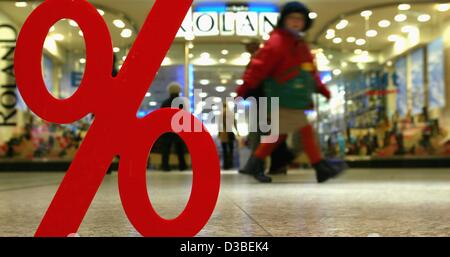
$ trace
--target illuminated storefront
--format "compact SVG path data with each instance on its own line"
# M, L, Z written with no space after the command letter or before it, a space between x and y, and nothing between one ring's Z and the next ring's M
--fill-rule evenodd
M348 13L328 22L307 37L311 44L323 81L329 85L334 97L329 103L319 96L315 98L316 108L308 112L309 119L314 122L319 133L324 151L330 156L375 157L394 157L400 155L430 155L447 156L449 151L447 136L449 129L449 52L450 38L449 11L446 4L420 3L403 10L398 5L388 4L371 9ZM242 83L242 73L253 56L245 48L252 43L263 44L277 23L279 7L278 3L262 3L255 1L246 3L199 3L194 5L187 15L149 91L144 98L137 116L142 117L159 108L162 102L168 97L166 88L171 82L178 81L183 87L182 95L190 99L190 111L206 123L208 118L205 112L211 111L219 117L221 113L216 106L208 110L202 110L203 104L195 102L195 98L205 99L211 96L218 105L235 96L236 87ZM0 156L7 158L31 159L36 158L72 158L93 117L87 117L78 124L57 127L35 118L24 105L16 91L14 78L11 73L14 42L20 27L13 22L30 13L34 2L22 7L16 5L14 1L7 1L0 4L0 52L1 60L0 93L1 115L0 126ZM61 98L67 98L76 91L82 78L86 62L83 35L75 22L66 20L58 22L50 31L44 47L43 66L43 75L50 92ZM99 13L105 18L112 35L116 59L115 70L119 71L138 32L139 26L124 14L98 5ZM235 130L244 139L249 133L248 121L238 121ZM217 136L219 129L217 124L206 124L212 135ZM432 130L432 135L430 139L423 133ZM311 17L317 18L317 13L311 13ZM27 141L29 134L34 140Z

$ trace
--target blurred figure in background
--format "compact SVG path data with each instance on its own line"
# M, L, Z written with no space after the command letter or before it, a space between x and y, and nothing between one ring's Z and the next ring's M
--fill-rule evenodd
M223 104L222 123L223 127L222 128L218 135L221 143L222 149L223 165L223 169L228 170L233 168L234 152L234 145L236 141L236 136L234 132L235 131L228 131L226 126L227 122L227 113L231 113L229 109L226 103ZM233 119L229 119L230 124L234 125L231 127L235 128L235 121L234 117L232 117ZM232 114L230 115L230 118L234 115Z
M187 169L187 166L185 158L185 145L183 141L179 136L174 133L168 133L163 135L161 139L162 157L162 167L163 171L170 171L171 169L169 162L172 145L175 145L175 150L177 154L179 166L179 170L183 171ZM176 98L180 97L181 91L181 85L173 81L168 87L169 98L162 103L161 108L172 108L172 103ZM177 108L184 109L185 105L181 105Z

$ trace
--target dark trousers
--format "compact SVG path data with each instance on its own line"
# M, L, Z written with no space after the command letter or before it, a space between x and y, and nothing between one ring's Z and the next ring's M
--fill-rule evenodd
M283 142L272 152L271 157L271 164L270 171L277 171L282 168L284 168L292 162L294 158L294 155L289 149L286 142Z
M234 141L227 143L222 143L223 167L225 169L231 169L233 166L234 148Z
M175 134L166 134L164 137L162 145L162 169L166 171L170 171L169 159L171 151L172 145L174 145L178 157L179 163L179 169L182 171L186 169L187 169L187 167L185 159L185 154L184 143L181 138L180 138Z
M294 155L289 149L286 142L283 142L272 152L271 157L271 164L270 171L276 171L280 169L285 167L291 163L295 156ZM249 146L254 154L254 152L255 152L260 143L261 135L262 134L255 132L253 132L249 134Z

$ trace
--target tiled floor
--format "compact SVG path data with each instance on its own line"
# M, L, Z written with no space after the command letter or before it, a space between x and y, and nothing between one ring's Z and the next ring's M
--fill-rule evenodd
M319 185L315 183L312 171L295 171L286 176L274 177L274 184L266 185L256 183L252 178L240 175L235 172L224 172L222 178L222 187L217 207L207 226L200 232L199 236L387 236L450 236L450 170L430 170L350 170L342 177L327 184ZM62 178L63 173L0 173L0 236L32 236L36 229ZM79 231L80 236L139 236L126 218L119 199L117 183L117 173L106 177L87 214ZM148 176L148 186L154 206L163 217L174 218L182 211L188 199L191 185L191 173L168 173L150 172Z

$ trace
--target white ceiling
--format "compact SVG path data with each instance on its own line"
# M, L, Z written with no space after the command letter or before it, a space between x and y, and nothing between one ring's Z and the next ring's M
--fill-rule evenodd
M346 37L366 38L369 43L364 46L364 50L378 51L391 44L386 39L388 35L400 33L402 25L431 26L436 26L443 20L449 19L450 11L443 13L438 13L433 9L435 4L439 2L449 2L438 0L411 0L407 1L399 0L303 0L318 16L312 29L307 36L307 40L326 50L324 55L334 60L341 60L344 54L360 47L345 42ZM120 30L112 26L112 21L118 17L127 22L127 27L135 29L134 37L146 18L155 0L89 0L96 6L106 11L105 19L110 29L115 47L127 48L132 45L135 38L125 39L120 37ZM201 38L197 37L194 42L194 47L191 51L194 55L193 61L199 57L201 53L206 52L210 53L213 59L225 58L229 61L238 57L245 51L242 37L217 37ZM227 90L223 95L227 96L235 87L234 81L242 75L243 67L235 67L228 65L217 65L213 67L196 66L195 72L196 88L201 88L213 95L215 86L221 84L221 75L228 74L230 78ZM62 44L69 49L84 49L83 39L79 37L77 28L70 27L66 22L60 22L56 30L66 35L72 33L71 40ZM32 9L16 8L12 1L1 1L0 10L8 14L19 25L23 23ZM336 35L342 38L344 42L338 45L334 44L329 40L325 39L325 32L330 28L335 28L336 23L343 18L349 20L349 26L341 31L336 30ZM182 64L184 56L184 39L178 39L172 46L168 54L174 64ZM398 13L397 4L406 2L412 4L412 9L406 12L409 20L403 24L396 24L392 18ZM432 20L425 24L418 24L417 15L422 12L432 14ZM376 28L379 34L376 38L368 39L364 36L368 28ZM360 12L367 9L373 10L373 14L368 23L360 16ZM379 28L377 24L380 19L389 19L393 25L384 29ZM232 1L196 0L194 4L209 2L247 2L245 1ZM207 79L211 80L211 86L202 86L197 83L201 79ZM254 1L273 3L280 5L289 1L285 0L276 1L256 0ZM223 56L220 52L223 48L230 51L229 55ZM118 55L120 59L126 53L122 52Z
M407 1L399 0L303 0L315 12L319 14L318 18L315 20L315 24L307 36L308 41L318 44L322 47L333 48L338 50L345 49L355 50L356 45L342 44L337 46L324 38L324 33L328 28L333 28L340 19L344 18L350 21L348 28L339 32L338 36L342 37L345 40L349 36L354 36L358 38L365 38L365 33L367 29L364 19L360 15L361 10L370 9L374 11L374 13L370 20L369 27L378 29L380 36L374 39L370 39L369 44L366 46L367 50L377 51L384 48L388 43L385 35L396 33L400 30L400 24L396 24L386 29L379 29L376 24L379 20L387 18L392 21L393 17L398 13L397 4L407 2L412 4L412 9L407 12L411 17L418 13L425 12L431 14L435 23L448 18L450 11L444 14L436 12L433 7L435 3L449 1L443 0L411 0ZM126 22L128 27L136 30L134 34L135 36L145 20L155 0L90 0L91 3L106 11L105 19L110 29L113 39L114 45L119 47L130 46L134 40L134 37L127 39L120 38L120 30L112 25L112 20L119 17ZM32 5L37 5L40 1L29 1L33 3L28 8L16 8L13 1L4 0L0 4L0 9L9 15L16 22L21 26L32 9ZM78 31L68 26L61 26L65 22L60 22L58 28L63 34L70 35L74 35L69 42L65 42L67 48L83 48L84 46L82 38L78 36ZM213 37L203 38L197 37L195 43L242 43L243 37ZM197 0L194 4L209 2L245 2L247 1ZM258 0L258 2L266 2L281 5L289 0L270 1L266 0ZM175 42L183 42L183 39L179 39Z
M354 37L358 39L365 39L367 43L363 48L370 51L379 51L384 49L392 43L387 40L388 36L393 34L402 35L401 28L407 25L420 28L427 27L437 27L450 18L450 11L444 12L438 12L436 9L436 4L429 1L425 3L412 4L410 10L404 11L399 11L396 5L392 5L369 9L373 12L371 17L366 21L359 11L349 15L343 16L339 19L331 22L315 35L314 41L322 47L340 50L354 50L361 47L353 43L346 42L347 37ZM343 38L343 44L335 45L332 41L325 38L327 29L335 29L337 37ZM341 19L345 19L349 21L349 25L344 30L337 30L336 25ZM418 15L427 14L431 16L431 20L424 23L418 22ZM407 15L407 20L403 22L398 22L394 21L394 17L399 14L403 14ZM382 20L388 20L392 24L387 28L382 28L378 26L378 22ZM366 31L374 29L379 33L376 37L370 38L366 37Z
M105 13L103 17L110 31L114 47L126 48L133 43L137 34L133 22L126 19L122 13L107 8L103 10ZM72 27L67 20L63 21L59 21L55 26L55 30L53 32L49 32L49 35L61 34L64 35L65 39L57 43L65 48L74 50L76 52L84 52L84 39L79 34L80 29L77 27ZM33 9L37 7L40 2L36 1L31 1L27 7L19 8L15 6L15 1L2 1L0 4L0 11L8 15L11 20L21 27ZM126 25L126 28L132 29L134 33L131 38L124 38L120 36L122 30L113 25L113 20L118 19L123 20Z

